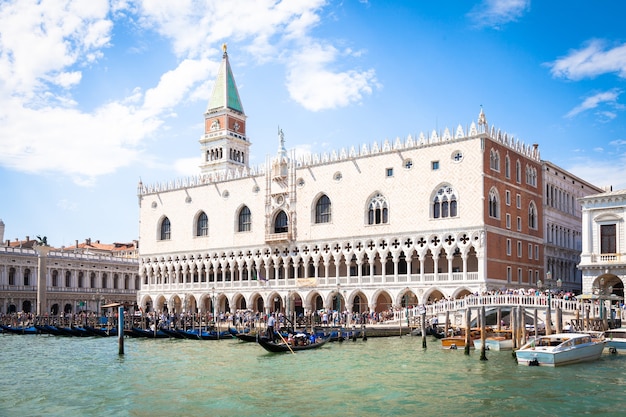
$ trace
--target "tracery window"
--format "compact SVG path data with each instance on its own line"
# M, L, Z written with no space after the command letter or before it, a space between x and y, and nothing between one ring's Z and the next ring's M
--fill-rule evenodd
M438 218L457 217L457 197L455 191L449 185L445 185L438 190L433 199L433 210L432 212L433 218Z
M532 201L529 206L528 221L528 227L532 229L537 229L537 210L535 205Z
M495 189L491 189L489 193L488 199L489 213L489 217L495 218L499 218L500 213L499 204L499 200L497 192Z
M378 193L370 200L368 207L368 224L384 224L388 223L388 205L386 200L384 196Z
M500 161L499 152L493 149L491 149L490 154L490 167L491 169L496 171L500 171Z

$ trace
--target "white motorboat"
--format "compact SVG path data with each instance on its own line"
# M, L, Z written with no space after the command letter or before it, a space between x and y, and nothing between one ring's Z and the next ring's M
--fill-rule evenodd
M611 329L604 332L604 338L607 342L605 348L609 353L618 354L626 354L626 328L619 328L615 329Z
M495 337L491 337L485 339L485 349L493 351L510 350L514 349L513 348L513 340L500 336ZM482 349L482 341L483 340L479 339L474 340L474 345L475 349L480 350Z
M599 339L585 333L558 333L556 334L541 336L528 342L515 352L518 364L534 366L550 366L554 367L563 365L596 360L600 357L607 342L605 339Z

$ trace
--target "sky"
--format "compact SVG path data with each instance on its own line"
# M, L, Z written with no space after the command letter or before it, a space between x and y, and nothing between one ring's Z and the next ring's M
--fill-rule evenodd
M106 243L138 240L139 211L136 185L162 183L199 174L204 115L225 44L247 120L247 133L251 146L250 164L257 167L278 150L277 129L283 129L286 147L301 153L325 153L425 133L470 126L483 108L489 124L527 144L538 143L541 157L598 186L612 186L614 190L626 188L626 25L626 2L607 0L479 0L475 1L359 0L135 0L0 0L0 218L5 224L4 241L44 235L53 247L71 246L88 238Z

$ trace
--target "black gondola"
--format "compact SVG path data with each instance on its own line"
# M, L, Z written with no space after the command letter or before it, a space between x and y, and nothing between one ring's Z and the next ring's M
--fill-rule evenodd
M290 345L286 343L277 343L270 340L266 338L259 338L257 342L265 349L270 352L275 353L292 352L304 350L316 349L321 347L329 341L330 337L326 337L325 339L318 338L314 343L305 344L301 345L298 344Z

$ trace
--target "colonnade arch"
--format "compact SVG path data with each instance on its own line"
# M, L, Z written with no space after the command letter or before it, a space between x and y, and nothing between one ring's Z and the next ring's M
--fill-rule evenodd
M393 236L374 239L333 242L304 243L296 245L262 247L236 251L221 251L141 259L140 271L145 287L164 284L210 283L261 280L272 280L288 278L325 278L386 276L436 274L478 273L479 259L482 255L482 239L479 230L423 236Z

